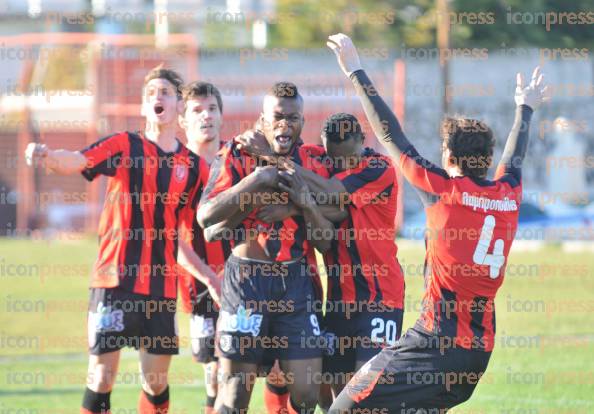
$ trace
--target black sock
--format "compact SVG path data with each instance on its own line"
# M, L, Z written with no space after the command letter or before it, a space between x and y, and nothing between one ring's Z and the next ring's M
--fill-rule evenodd
M222 405L217 411L218 414L238 414L240 410L229 407L225 405Z
M84 394L83 398L82 407L83 408L93 413L107 413L110 409L110 392L104 393L98 393L91 390L87 387Z
M212 397L207 395L206 400L206 407L214 407L215 402L216 398L216 396L212 396Z
M151 395L147 393L147 392L143 390L148 401L154 405L156 406L161 405L168 401L169 401L169 387L167 386L166 388L161 394L157 395Z
M267 381L266 382L266 386L268 390L277 395L280 395L288 393L288 389L286 385L280 386L275 385L271 384Z

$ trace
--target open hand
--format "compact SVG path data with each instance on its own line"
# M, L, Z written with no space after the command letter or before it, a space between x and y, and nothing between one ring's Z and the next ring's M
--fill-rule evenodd
M339 65L345 75L349 76L356 71L362 69L358 53L351 39L347 35L340 33L329 36L326 44L335 54Z
M526 105L535 110L540 106L540 104L550 99L549 88L543 84L543 75L540 71L540 67L536 67L533 72L531 80L527 86L524 86L524 80L521 73L517 73L517 84L515 92L515 101L517 106Z

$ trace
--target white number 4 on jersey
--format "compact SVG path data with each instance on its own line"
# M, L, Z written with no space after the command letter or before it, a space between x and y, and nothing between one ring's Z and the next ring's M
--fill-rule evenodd
M492 239L496 221L494 216L488 214L485 218L479 241L474 252L473 259L475 264L490 266L490 278L495 279L499 276L499 272L505 261L505 258L503 254L504 242L501 238L494 241L493 253L489 254L488 251Z

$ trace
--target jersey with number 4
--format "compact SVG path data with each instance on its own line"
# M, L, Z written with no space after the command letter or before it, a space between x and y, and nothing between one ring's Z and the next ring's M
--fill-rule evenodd
M507 259L517 227L522 190L520 180L503 169L498 170L493 181L471 178L467 176L451 177L442 169L435 166L419 156L413 147L401 155L400 164L403 174L426 199L427 228L426 232L425 289L422 313L415 326L428 332L451 338L457 347L488 351L493 350L495 330L495 311L494 298L503 281Z

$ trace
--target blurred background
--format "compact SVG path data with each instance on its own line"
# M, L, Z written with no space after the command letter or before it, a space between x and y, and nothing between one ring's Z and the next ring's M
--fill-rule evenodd
M367 123L352 89L340 72L333 56L325 45L326 36L339 31L350 35L359 49L363 64L423 155L439 163L438 125L442 116L461 114L486 121L498 138L496 161L500 154L513 119L515 74L520 71L527 75L539 63L554 91L553 102L539 110L534 119L525 175L525 196L518 238L534 240L593 240L594 142L592 111L594 107L594 61L591 55L593 14L590 1L417 0L413 1L331 0L322 2L285 0L0 0L0 174L0 233L13 236L37 234L49 238L58 231L94 231L101 208L104 183L92 186L75 177L56 177L25 168L21 155L27 142L38 141L60 148L79 149L112 131L143 129L139 111L141 83L145 72L162 62L179 70L187 81L208 80L221 90L224 100L223 139L229 139L250 126L258 116L264 91L276 80L295 81L305 99L306 124L303 137L306 142L318 142L322 122L328 115L340 111L352 112ZM399 220L401 237L421 240L424 216L414 192L405 184ZM378 148L375 138L366 125L367 145Z

